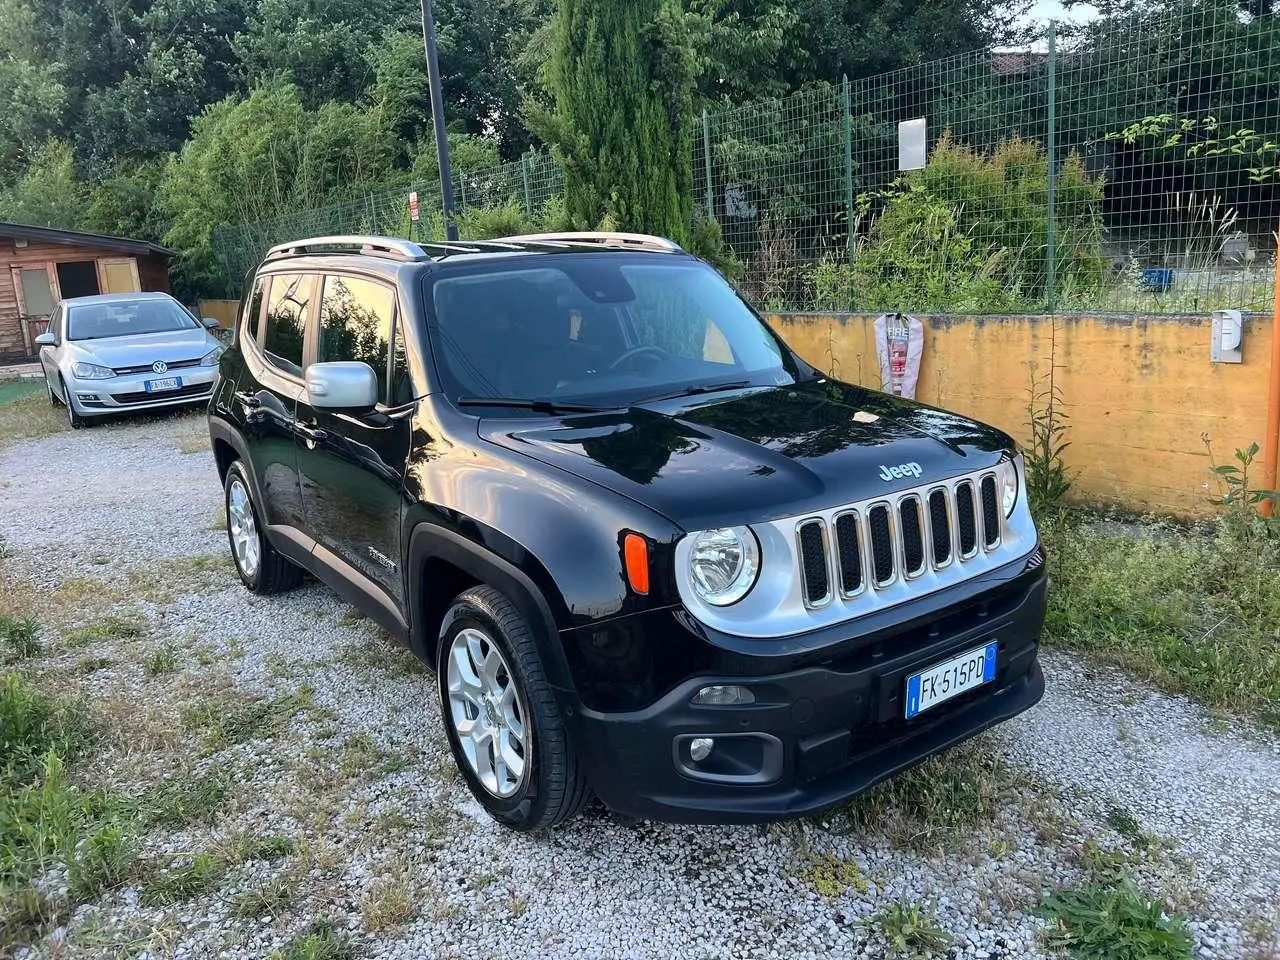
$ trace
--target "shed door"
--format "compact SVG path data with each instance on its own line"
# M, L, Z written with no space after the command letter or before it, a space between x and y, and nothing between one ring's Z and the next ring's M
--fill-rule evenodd
M122 293L141 292L140 283L136 260L132 258L122 258L120 259L103 259L98 261L98 269L100 286L103 293Z
M55 274L49 264L35 267L12 267L12 273L15 291L17 295L21 329L28 354L34 354L34 338L44 332L56 301L60 298Z

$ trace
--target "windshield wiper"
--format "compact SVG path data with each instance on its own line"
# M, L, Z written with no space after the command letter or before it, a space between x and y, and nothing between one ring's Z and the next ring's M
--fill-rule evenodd
M744 388L752 385L751 380L746 379L711 384L690 386L674 392L643 400L642 403L654 403L691 396Z
M603 408L594 406L556 401L548 399L537 399L468 396L457 399L456 404L460 407L502 407L531 410L553 415L559 413L581 413L602 412Z

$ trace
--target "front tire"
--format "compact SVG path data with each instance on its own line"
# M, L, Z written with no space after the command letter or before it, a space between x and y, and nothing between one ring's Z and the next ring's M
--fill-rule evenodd
M67 413L68 424L73 429L81 429L88 425L88 420L75 410L74 404L64 378L60 378L60 383L62 388L63 400ZM52 389L50 392L52 397Z
M226 511L228 539L236 569L244 585L255 594L266 595L281 592L297 585L302 577L300 569L276 551L266 536L260 513L252 498L252 487L241 462L237 459L228 469L224 485L224 503Z
M591 796L557 709L554 695L545 675L530 625L506 596L490 586L478 586L457 596L443 619L437 658L437 681L445 730L457 765L476 800L499 822L513 829L526 832L552 827L576 815Z

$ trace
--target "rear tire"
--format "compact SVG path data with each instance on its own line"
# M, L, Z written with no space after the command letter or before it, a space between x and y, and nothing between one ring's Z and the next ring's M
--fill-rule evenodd
M539 656L532 628L505 594L487 585L473 588L456 597L442 622L437 660L437 680L445 731L458 767L472 794L494 819L512 829L527 832L553 827L577 815L592 796L569 740Z
M237 459L228 468L224 485L224 505L226 509L228 541L237 572L245 586L254 593L265 595L281 592L295 587L301 581L301 570L277 551L266 537L260 511L253 501L251 485L241 462Z

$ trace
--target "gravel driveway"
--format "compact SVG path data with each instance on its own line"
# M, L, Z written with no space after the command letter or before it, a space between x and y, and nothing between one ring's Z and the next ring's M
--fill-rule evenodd
M922 905L953 938L943 957L1038 957L1044 955L1034 908L1049 887L1081 883L1099 854L1120 853L1145 888L1188 914L1200 957L1274 957L1280 950L1280 743L1262 733L1211 716L1182 700L1148 693L1123 676L1053 653L1044 658L1049 690L1041 706L985 736L972 751L1008 784L987 820L959 835L921 844L888 824L854 831L843 814L756 829L619 824L598 808L548 837L524 837L503 831L486 819L452 771L429 676L331 592L313 583L276 599L253 598L234 578L217 518L222 501L211 454L201 447L202 417L132 421L23 443L0 453L0 516L9 586L43 596L75 593L80 605L41 616L49 652L39 666L97 703L114 731L84 775L104 785L135 792L166 777L229 773L233 787L211 822L149 830L141 850L151 860L225 849L236 837L287 837L288 854L241 859L206 894L167 905L144 904L137 885L111 892L34 949L33 956L89 956L264 957L325 920L359 957L884 957L885 945L873 916L893 902ZM59 644L60 633L113 611L145 621L143 637L103 638L87 650ZM202 702L212 723L244 704L267 704L248 736L213 739L190 718ZM176 651L176 669L152 674L139 664L163 648ZM255 916L247 897L274 889L273 905Z

